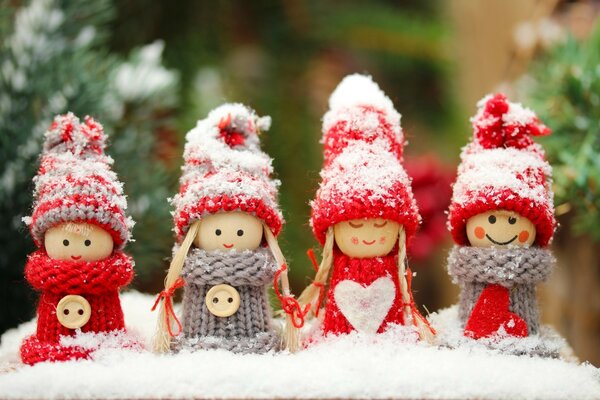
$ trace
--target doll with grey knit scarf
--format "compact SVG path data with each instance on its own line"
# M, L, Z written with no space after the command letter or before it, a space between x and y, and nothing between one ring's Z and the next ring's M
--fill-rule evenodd
M448 271L454 282L460 286L459 318L464 329L464 335L473 339L516 338L540 334L539 312L536 297L536 285L548 278L555 261L548 247L555 229L553 194L551 190L551 168L540 145L533 142L532 137L550 134L550 130L542 124L532 111L518 104L509 102L502 93L480 100L478 114L471 120L474 130L473 140L463 150L453 193L448 223L455 245L448 256Z
M260 149L259 134L270 127L270 117L257 117L254 111L241 104L225 104L215 109L186 135L183 172L180 182L180 192L173 198L175 230L178 239L173 250L174 255L165 282L165 289L159 296L157 303L162 301L155 344L156 351L189 349L193 350L218 348L243 353L262 353L282 348L282 337L273 324L267 293L268 287L275 284L279 296L289 312L294 299L289 295L285 262L275 239L282 228L283 218L276 199L279 181L269 178L272 171L272 160ZM171 297L179 287L183 287L183 308L181 320L174 314ZM282 290L277 289L282 282Z

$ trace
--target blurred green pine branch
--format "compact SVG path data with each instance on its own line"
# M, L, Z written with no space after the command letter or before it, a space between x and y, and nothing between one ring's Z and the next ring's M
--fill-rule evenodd
M169 136L172 118L177 99L178 75L161 65L162 43L158 42L134 51L128 59L112 54L106 45L111 33L107 24L115 18L115 9L111 1L31 0L22 4L5 0L1 2L0 29L3 38L0 47L0 218L2 222L0 226L0 303L12 305L2 308L0 315L0 331L30 318L35 300L23 279L23 267L27 255L34 247L20 218L30 214L32 201L32 179L36 172L45 131L55 115L71 111L80 117L91 115L103 124L110 140L107 153L115 158L115 168L124 182L132 216L139 222L134 231L137 241L129 246L137 262L137 272L142 279L162 266L172 243L166 198L174 184L161 137Z
M542 121L553 129L553 134L539 141L547 151L548 157L553 166L555 199L558 213L569 212L572 217L572 226L574 234L588 234L596 241L600 240L600 24L598 24L588 40L582 42L570 37L536 62L529 73L534 82L529 82L525 89L531 105L539 114Z

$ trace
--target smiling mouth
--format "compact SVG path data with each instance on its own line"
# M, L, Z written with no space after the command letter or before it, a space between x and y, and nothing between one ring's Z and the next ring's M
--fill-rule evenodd
M81 255L79 256L71 256L72 259L77 260L81 259L82 256Z
M375 240L374 240L370 242L368 242L364 240L361 241L366 245L371 245L375 243L377 241Z
M233 247L235 245L233 244L223 244L223 246L229 249Z
M499 245L506 245L512 243L517 237L517 235L516 235L511 239L508 241L504 242L500 242L496 241L493 239L487 234L486 233L486 238L493 243Z

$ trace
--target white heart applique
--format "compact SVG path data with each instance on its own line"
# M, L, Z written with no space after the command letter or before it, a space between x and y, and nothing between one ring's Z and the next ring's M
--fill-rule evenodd
M395 287L391 278L387 277L381 277L366 287L351 280L345 280L337 284L334 291L334 298L337 305L340 310L353 327L359 332L372 333L376 333L387 315L391 307L395 297Z

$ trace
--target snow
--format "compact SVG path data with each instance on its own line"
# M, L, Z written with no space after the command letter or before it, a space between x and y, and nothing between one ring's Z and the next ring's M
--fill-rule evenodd
M508 399L600 399L600 371L589 364L568 363L560 360L502 355L481 346L466 346L455 350L414 342L409 328L399 327L385 334L373 336L355 334L318 341L315 345L296 354L239 355L220 350L185 352L174 355L156 355L152 353L109 349L97 352L95 361L82 361L52 364L44 363L32 367L8 364L14 362L21 339L34 330L34 322L29 322L3 335L0 347L0 396L8 399L25 398L51 399L56 398L258 398L417 398L440 399L449 398ZM154 329L155 316L149 312L154 297L133 292L122 295L127 326L143 336L147 343ZM438 330L452 318L452 311L445 311L431 318Z
M400 123L401 115L396 111L392 102L372 79L371 77L357 74L353 74L345 77L330 96L329 103L329 110L323 117L323 133L327 132L335 125L343 121L347 123L349 130L360 131L364 139L372 139L384 136L379 118L379 111L383 111L383 117L388 124L397 143L404 143L404 138ZM363 107L372 107L373 110L364 109Z
M113 85L116 92L121 99L126 102L142 101L156 95L158 93L162 94L164 103L168 103L165 98L178 81L178 73L167 69L161 64L164 47L164 42L158 40L142 47L134 53L129 62L124 63L117 68L113 81ZM175 99L169 99L171 102Z
M345 77L330 96L329 105L330 110L337 110L362 105L369 106L373 106L384 111L400 123L400 116L394 107L392 102L372 79L369 75L352 74Z
M457 180L454 186L453 202L464 205L477 200L478 196L473 193L499 193L505 190L510 190L516 195L522 198L531 200L537 204L548 204L551 191L548 184L552 171L550 166L538 153L511 148L482 149L475 142L465 147L461 156L462 162L458 170ZM547 178L547 185L539 184L537 173L543 173Z
M350 141L340 155L336 157L330 166L321 172L323 182L319 190L318 197L322 199L343 199L350 196L359 197L364 197L364 200L374 202L378 200L388 201L389 207L394 207L398 200L393 194L394 187L401 185L405 187L410 187L410 181L400 162L389 150L384 140L379 139L369 144L361 140ZM319 206L315 201L313 207Z

